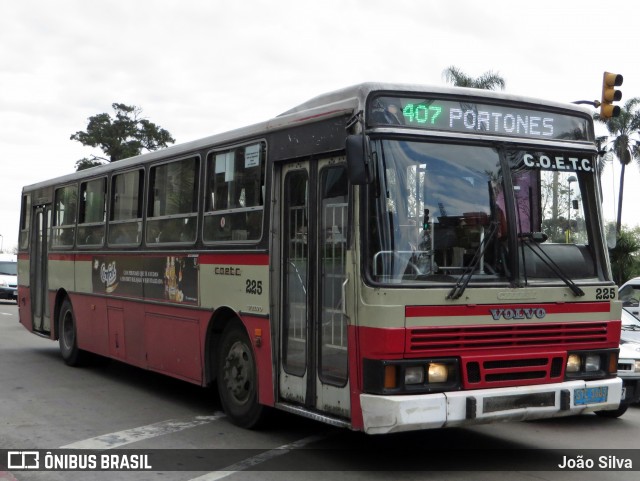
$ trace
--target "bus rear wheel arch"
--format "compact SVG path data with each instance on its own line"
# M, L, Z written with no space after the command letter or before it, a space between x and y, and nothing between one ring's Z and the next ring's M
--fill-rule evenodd
M258 427L264 417L265 408L258 402L257 367L252 345L243 325L239 320L233 320L226 325L219 339L217 346L216 379L220 399L225 413L234 424L246 428L253 428Z

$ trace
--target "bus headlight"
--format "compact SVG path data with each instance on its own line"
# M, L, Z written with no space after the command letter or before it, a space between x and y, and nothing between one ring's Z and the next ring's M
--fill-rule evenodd
M441 392L460 389L460 362L458 358L448 358L388 360L363 359L363 391L372 394L399 394Z
M439 383L446 382L448 377L448 369L445 364L437 363L430 363L428 366L428 383Z
M594 379L614 377L617 373L617 365L619 349L601 349L590 351L576 351L568 353L565 370L565 379Z
M635 360L635 366L634 371L636 372L640 372L640 360Z
M600 361L601 363L600 355L588 355L586 356L585 357L585 371L590 372L596 371L600 370Z
M567 357L566 370L567 373L578 372L581 370L581 360L579 355L575 354L571 354Z
M424 381L424 368L421 366L413 366L405 368L405 384L422 384Z

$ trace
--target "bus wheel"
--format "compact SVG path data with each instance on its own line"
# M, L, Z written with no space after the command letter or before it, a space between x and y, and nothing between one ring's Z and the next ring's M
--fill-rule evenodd
M70 366L77 366L81 364L83 352L77 347L77 332L75 318L70 300L66 298L61 306L58 329L60 353L65 363Z
M218 389L223 407L225 412L232 422L240 427L249 428L257 427L263 416L263 407L258 403L257 394L257 375L255 359L249 339L242 325L238 322L231 322L224 330L218 348L217 377Z
M629 404L621 404L617 409L613 410L609 410L595 411L595 414L602 417L613 418L617 418L621 416L627 411L628 405Z

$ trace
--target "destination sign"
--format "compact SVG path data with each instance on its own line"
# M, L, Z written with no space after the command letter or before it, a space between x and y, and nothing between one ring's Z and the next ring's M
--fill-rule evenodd
M385 96L376 98L370 102L368 121L370 125L402 125L413 128L464 133L486 134L541 139L592 140L592 133L587 118L540 110L454 100L419 98L409 98Z

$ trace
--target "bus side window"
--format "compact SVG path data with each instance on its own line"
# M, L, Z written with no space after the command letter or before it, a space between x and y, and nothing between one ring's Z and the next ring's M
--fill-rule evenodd
M21 249L27 249L29 244L30 231L31 225L31 211L32 207L31 202L31 194L25 194L22 199L21 210L20 224L19 247Z
M195 243L196 232L195 225L197 221L200 160L197 156L153 166L150 171L149 201L146 236L146 244L163 243Z
M258 241L262 234L266 149L264 143L255 143L224 151L210 153L207 160L207 189L204 219L203 239L206 243L236 241Z
M77 209L78 191L77 184L62 187L55 190L54 213L54 224L52 230L52 247L72 247L74 240Z
M141 237L142 225L142 195L144 184L143 170L135 170L113 176L111 183L111 190L108 241L109 245L139 245Z
M78 246L85 246L90 247L101 246L104 240L106 209L106 179L103 178L80 183L80 203L77 236L76 242Z

